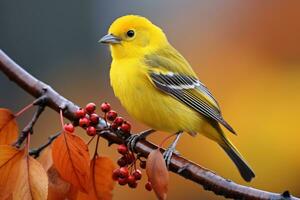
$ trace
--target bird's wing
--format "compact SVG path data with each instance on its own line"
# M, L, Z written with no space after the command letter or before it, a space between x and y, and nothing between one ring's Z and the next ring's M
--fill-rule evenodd
M157 88L185 104L199 113L209 118L211 118L217 121L227 128L230 132L235 133L232 127L223 119L219 106L217 102L208 89L204 84L200 82L190 67L185 60L179 62L173 59L176 55L171 56L170 58L160 54L153 54L152 56L148 55L145 61L149 68L149 77L151 81L155 86ZM180 65L184 64L186 62L187 64L184 68L176 66L172 66L177 64Z
M167 46L149 54L146 54L144 58L146 64L151 67L154 68L158 68L163 71L167 72L171 72L185 74L193 77L197 77L195 73L189 64L181 54L174 48L170 45Z

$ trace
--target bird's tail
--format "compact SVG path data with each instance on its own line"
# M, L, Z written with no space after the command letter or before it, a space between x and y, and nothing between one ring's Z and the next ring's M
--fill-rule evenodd
M256 177L253 171L248 164L244 160L241 155L231 142L225 137L223 137L223 142L218 144L220 144L220 145L228 155L235 164L244 180L248 182L250 182L252 178Z

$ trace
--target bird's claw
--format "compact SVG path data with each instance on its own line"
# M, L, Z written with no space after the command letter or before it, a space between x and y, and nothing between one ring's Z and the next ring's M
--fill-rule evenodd
M174 148L171 147L167 149L166 150L163 154L164 159L166 163L167 168L169 169L169 167L171 163L171 159L173 155L174 154L179 155L179 152Z
M150 130L146 130L138 134L133 134L129 136L126 140L127 144L127 148L131 151L133 152L137 142L140 140L145 139L146 137L156 131L152 129L148 129Z
M132 134L134 135L130 135L126 140L127 144L127 148L131 151L133 152L135 147L138 140L141 139L139 134Z

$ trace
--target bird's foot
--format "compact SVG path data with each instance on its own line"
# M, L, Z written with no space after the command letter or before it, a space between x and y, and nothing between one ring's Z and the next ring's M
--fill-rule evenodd
M177 154L177 155L179 154L177 150L176 152L176 146L179 140L179 139L183 133L182 131L178 131L175 140L173 142L166 150L163 154L164 159L166 163L167 168L169 169L169 165L171 164L171 159L173 154Z
M152 129L147 129L149 130L146 130L138 134L133 134L129 136L126 140L127 146L129 150L133 152L135 148L136 144L139 140L143 140L146 139L147 136L156 131Z
M173 155L174 154L179 155L179 152L174 148L176 147L171 147L167 148L163 154L164 159L166 163L167 168L169 169L169 167L171 163L171 159Z

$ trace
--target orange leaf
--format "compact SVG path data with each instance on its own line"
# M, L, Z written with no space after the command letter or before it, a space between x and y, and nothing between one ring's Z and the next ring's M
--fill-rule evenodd
M89 189L88 194L83 193L79 192L77 196L77 200L87 200L85 199L94 200L111 200L112 198L112 190L114 189L115 183L112 178L113 171L116 167L115 163L108 157L101 156L97 156L92 160L91 161L91 173L90 178Z
M31 157L26 154L21 160L19 176L18 176L13 194L13 199L35 200L45 200L47 199L48 189L48 178L46 172L43 167L38 161Z
M0 108L0 145L7 144L11 144L17 139L18 133L18 127L17 123L13 114L10 110L2 108Z
M156 195L159 200L165 200L167 197L168 185L169 179L169 175L165 162L164 158L159 149L156 149L149 154L147 161L146 167L146 171L148 178L149 182L151 182L152 187Z
M108 157L101 156L97 157L92 160L91 161L91 181L93 190L92 190L98 198L98 199L105 200L111 200L112 198L112 190L114 189L115 183L112 178L113 171L117 168L116 167L115 163Z
M89 176L90 172L89 165L90 160L89 156L88 147L83 140L79 137L73 134L69 133L63 133L54 141L52 149L52 154L54 165L57 170L62 178L73 185L80 190L84 192L88 191Z
M5 199L9 197L7 196L10 196L14 189L15 185L15 179L18 175L22 158L24 155L25 150L20 150L14 147L7 145L0 145L0 199Z
M67 181L62 180L59 174L56 169L53 166L47 171L49 183L48 188L48 200L62 200L66 199L68 194L71 187L70 183L66 182Z
M78 191L78 189L71 185L69 191L67 195L67 199L70 200L77 200L78 193L81 191ZM84 200L88 200L90 199L86 199Z
M13 197L11 193L5 200L13 200Z
M48 200L65 200L67 196L68 192L70 188L70 184L66 181L62 180L59 174L53 165L52 152L52 146L50 145L43 150L38 158L38 160L41 164L47 173L48 177Z
M45 170L46 171L47 171L53 166L52 151L52 147L51 145L47 147L43 150L38 158L38 160L41 164Z

